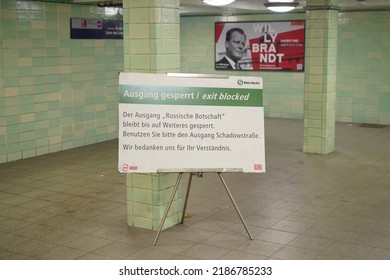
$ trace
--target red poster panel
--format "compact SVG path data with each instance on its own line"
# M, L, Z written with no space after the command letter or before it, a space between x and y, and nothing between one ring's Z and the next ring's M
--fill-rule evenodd
M304 71L305 30L305 21L301 20L295 21L259 22L219 22L215 24L215 69L218 70L264 71L268 70L275 71Z

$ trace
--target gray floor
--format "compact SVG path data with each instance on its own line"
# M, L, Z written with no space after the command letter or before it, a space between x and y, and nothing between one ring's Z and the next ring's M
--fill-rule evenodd
M328 156L302 154L303 122L298 120L266 119L266 152L267 174L226 174L225 178L255 240L251 242L216 174L207 174L202 178L196 178L192 186L188 210L190 216L184 223L162 232L156 247L151 246L156 232L128 227L126 223L126 204L125 175L117 173L117 141L112 141L11 163L0 165L0 259L390 259L390 127L376 128L344 124L336 124L336 151Z

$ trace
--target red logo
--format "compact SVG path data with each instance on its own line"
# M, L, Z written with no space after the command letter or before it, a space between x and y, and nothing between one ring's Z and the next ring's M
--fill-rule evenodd
M129 170L129 166L127 164L123 164L121 168L121 171L126 172Z
M254 164L254 170L263 170L263 165L261 164Z
M138 169L138 167L136 166L132 166L127 164L123 164L121 168L121 171L124 172L133 171Z

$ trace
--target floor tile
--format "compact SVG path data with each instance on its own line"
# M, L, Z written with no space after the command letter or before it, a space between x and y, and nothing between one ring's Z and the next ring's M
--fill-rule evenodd
M74 260L79 258L87 254L87 252L85 251L80 250L63 246L57 246L59 247L55 247L38 255L37 254L37 259L46 260Z
M243 236L233 235L228 235L220 233L219 233L203 241L206 244L233 250L242 245L248 240L248 238Z
M214 260L222 258L225 255L231 251L228 249L223 248L210 245L198 244L181 253L182 255L190 257L193 257L197 259L210 260Z
M273 253L272 258L283 260L310 260L315 259L318 255L319 257L319 252L307 249L299 248L290 246L286 246L277 251L274 255Z
M46 251L50 250L56 247L54 244L50 244L50 243L33 239L26 241L14 246L7 249L8 250L15 253L19 254L24 255L30 259L35 259L41 254Z
M291 241L297 237L297 234L287 232L283 231L268 229L267 229L255 236L256 241L257 240L261 240L270 242L283 244L287 244Z
M114 241L94 251L93 253L100 255L106 256L112 259L122 259L129 255L133 254L138 252L142 247L137 246L135 245L131 245L127 243L124 243Z
M82 236L84 237L74 239L70 241L64 243L63 245L69 247L85 251L90 252L94 251L110 243L111 243L111 241L107 239L100 238L92 236Z
M251 241L247 241L242 245L236 248L236 250L241 251L257 254L267 257L271 256L283 247L284 245L277 243L270 242L258 240L249 240Z
M117 173L117 140L104 142L0 165L0 259L81 259L85 260L126 259L130 260L141 259L159 260L202 259L301 259L328 260L358 259L365 260L390 259L390 194L389 190L390 174L390 127L375 129L336 123L336 151L327 155L302 154L303 120L265 118L267 172L263 174L239 173L224 173L224 177L254 240L250 239L217 174L207 173L201 178L194 177L187 212L190 217L185 219L184 223L162 231L156 246L151 246L156 235L154 231L127 226L126 175ZM185 186L189 175L185 174L183 180Z
M220 258L220 260L267 260L268 258L259 254L255 254L241 251L237 251L233 250L231 251Z
M137 252L124 257L124 259L131 260L168 260L174 258L175 254L168 252L160 250L154 247L150 247L146 248L143 248Z

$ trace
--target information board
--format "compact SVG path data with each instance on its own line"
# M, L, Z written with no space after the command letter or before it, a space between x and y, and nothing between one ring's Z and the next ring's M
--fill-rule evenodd
M118 168L119 172L154 173L164 170L179 172L190 169L200 171L218 169L260 173L265 172L264 139L264 112L262 96L263 83L262 78L256 77L190 75L178 74L158 74L120 73L119 82L119 153Z
M71 39L123 39L123 20L105 19L91 19L75 18L71 18L70 25L70 29Z

